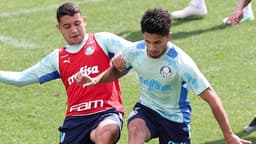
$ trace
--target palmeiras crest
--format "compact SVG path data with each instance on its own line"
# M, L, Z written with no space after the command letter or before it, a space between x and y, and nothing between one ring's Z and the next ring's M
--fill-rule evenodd
M161 66L160 73L163 78L165 78L170 77L172 73L172 72L171 68L167 66L163 66L162 68Z

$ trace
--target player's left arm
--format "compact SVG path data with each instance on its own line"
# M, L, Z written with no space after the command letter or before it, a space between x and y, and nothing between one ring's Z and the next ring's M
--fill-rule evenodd
M206 90L199 94L203 100L205 100L209 105L213 113L221 128L226 138L234 134L231 129L227 116L226 111L225 113L224 107L219 97L216 93L212 88L207 88Z
M224 109L224 107L222 103L220 98L214 90L213 88L209 87L201 93L199 94L201 98L205 100L209 105L212 111L214 116L218 123L222 131L224 136L227 143L228 144L251 144L251 142L240 138L236 135L234 133L231 128L228 118L228 117Z
M104 71L104 72L93 78L88 75L84 74L80 72L79 71L76 75L76 81L81 84L83 84L84 87L88 86L92 86L98 84L104 83L111 82L118 79L128 73L125 71L121 71L117 70L114 66L110 66L109 68Z
M223 105L220 98L214 90L210 85L210 84L204 75L202 74L197 66L192 59L188 55L184 54L183 53L183 57L181 59L181 64L180 64L182 76L184 80L190 84L196 95L198 95L209 104L210 107L214 116L218 123L222 131L224 136L227 143L228 144L252 144L250 143L252 142L241 139L237 136L236 136L232 130L226 113Z

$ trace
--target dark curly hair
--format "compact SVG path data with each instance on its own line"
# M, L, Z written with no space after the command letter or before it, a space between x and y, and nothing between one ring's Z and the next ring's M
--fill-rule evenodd
M79 5L73 3L67 2L69 3L65 3L60 6L59 7L57 10L56 17L59 24L61 17L66 16L64 15L73 16L78 13L82 14L80 9Z
M148 9L142 17L141 22L141 32L143 33L145 32L159 34L164 36L169 34L170 30L171 21L171 17L168 11L160 8L155 8L153 9Z

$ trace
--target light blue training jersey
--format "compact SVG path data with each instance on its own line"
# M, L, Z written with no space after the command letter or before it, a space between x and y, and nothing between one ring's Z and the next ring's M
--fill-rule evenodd
M149 58L146 53L146 49L144 41L140 41L132 48L125 49L122 53L127 65L125 66L128 68L133 68L137 73L139 78L140 86L140 96L138 102L148 107L157 112L165 118L175 122L182 123L190 124L190 118L191 108L189 99L188 94L189 86L191 86L196 95L198 95L209 87L210 87L210 84L200 71L192 59L182 50L171 42L168 43L168 48L164 55L157 59Z
M52 80L60 78L59 69L59 49L57 49L52 52L46 56L40 61L36 64L20 72L10 71L0 71L0 82L17 86L22 86L31 84L36 83L43 83ZM95 33L95 36L96 40L106 54L110 57L111 57L116 53L127 47L133 43L131 42L126 40L114 34L107 32L102 32L98 33ZM65 46L65 48L68 52L73 53L77 53L84 45L88 38L88 33L80 44L70 46L70 45Z

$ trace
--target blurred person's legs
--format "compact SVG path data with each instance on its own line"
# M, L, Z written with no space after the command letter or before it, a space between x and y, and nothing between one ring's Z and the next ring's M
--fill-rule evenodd
M250 133L254 131L256 131L256 116L244 129L245 132Z
M171 13L172 17L176 19L183 19L189 17L200 17L198 18L205 16L207 13L207 8L205 2L205 0L191 0L190 4L188 6L181 10L175 11Z
M251 2L247 5L247 6L243 8L243 18L238 22L241 23L246 22L254 20L254 14L252 9ZM223 23L225 24L229 24L228 21L228 17L227 17L223 19Z
M254 18L253 9L252 11L251 1L243 10L243 17L240 21L240 22L249 21L253 20Z

